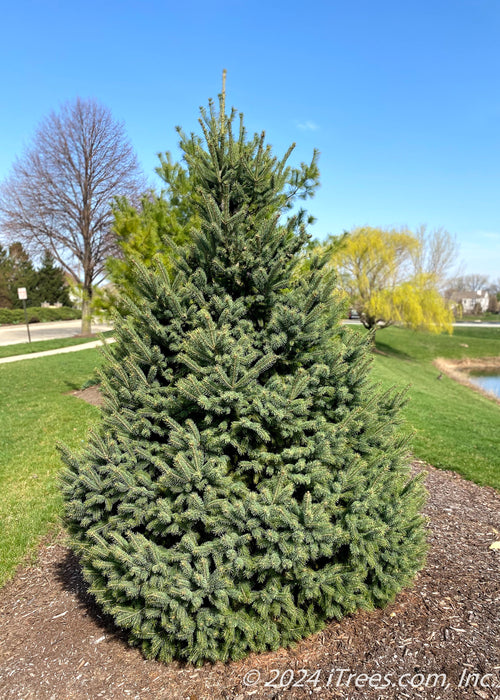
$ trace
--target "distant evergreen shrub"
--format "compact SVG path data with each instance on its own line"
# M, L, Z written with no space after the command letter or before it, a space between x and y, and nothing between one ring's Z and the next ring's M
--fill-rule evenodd
M420 509L425 498L421 481L409 478L407 439L396 429L402 395L377 393L370 384L370 342L339 324L340 308L331 300L335 282L319 258L302 265L306 240L303 212L282 220L288 204L311 184L315 169L292 170L274 158L262 135L248 139L242 125L234 132L235 114L226 118L222 96L219 115L212 104L201 120L205 140L180 134L185 160L198 185L200 229L194 232L191 247L178 253L174 275L159 263L153 270L137 263L134 274L135 296L125 299L126 312L116 319L116 345L109 346L101 383L105 399L102 422L80 454L63 449L65 518L93 596L148 657L184 659L192 663L243 658L246 654L289 645L323 627L327 620L388 603L424 563L425 535Z
M81 311L73 308L65 307L54 308L40 307L27 307L28 319L30 323L47 322L63 320L73 320L81 318ZM23 309L10 309L0 308L0 325L7 324L21 324L25 322L25 315Z
M42 304L44 302L51 304L59 303L70 308L71 303L63 269L57 266L54 258L49 251L45 251L40 268L36 274L36 293Z

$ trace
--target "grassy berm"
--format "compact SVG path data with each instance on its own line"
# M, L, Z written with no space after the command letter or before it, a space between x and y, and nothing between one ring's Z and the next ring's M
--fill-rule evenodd
M495 402L444 376L432 364L436 357L451 359L500 357L500 328L456 328L452 336L421 333L390 327L377 333L377 353L374 360L373 377L384 386L409 386L409 401L404 411L408 427L414 434L412 443L415 456L439 468L454 470L477 484L488 485L500 489L500 407Z

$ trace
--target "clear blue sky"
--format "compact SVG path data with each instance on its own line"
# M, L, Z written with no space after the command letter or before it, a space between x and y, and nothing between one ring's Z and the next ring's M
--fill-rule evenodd
M443 227L458 237L467 272L500 276L500 0L381 0L302 2L224 0L171 2L167 0L3 1L0 28L0 180L8 173L11 163L31 137L39 121L61 103L76 96L93 97L106 104L124 125L147 175L152 175L159 151L177 151L176 124L189 131L197 128L198 107L220 91L222 68L228 69L228 103L245 113L247 126L252 131L264 129L277 152L282 154L291 142L297 142L296 160L308 160L315 146L320 150L321 188L308 207L318 220L311 233L320 238L358 225Z

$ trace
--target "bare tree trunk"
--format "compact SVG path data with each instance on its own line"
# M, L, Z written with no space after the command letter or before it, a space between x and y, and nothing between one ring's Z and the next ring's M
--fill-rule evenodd
M92 295L92 291L84 288L82 298L82 315L81 336L91 336L92 309L91 311Z

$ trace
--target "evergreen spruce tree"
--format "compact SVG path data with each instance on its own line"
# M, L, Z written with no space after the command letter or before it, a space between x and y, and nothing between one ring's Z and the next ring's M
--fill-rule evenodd
M402 395L376 393L370 384L370 342L339 324L339 309L332 301L334 280L321 259L313 258L303 271L301 256L307 241L303 213L283 219L307 169L293 171L273 156L262 135L248 138L241 122L238 130L234 112L226 117L222 95L218 112L212 103L201 121L204 139L180 135L188 170L197 181L200 228L192 234L192 245L178 256L173 276L164 265L135 267L136 293L127 300L127 312L116 318L116 344L109 347L101 381L105 400L102 422L80 454L63 449L65 517L93 596L148 657L183 659L193 663L243 658L246 654L286 646L323 627L329 619L386 604L411 581L425 558L425 533L420 509L424 499L422 483L409 477L407 439L396 429Z
M18 297L17 288L24 287L27 291L27 306L39 306L41 302L36 287L36 272L29 254L20 242L14 242L9 247L9 254L6 268L7 270L10 299L10 308L23 308L23 303Z
M44 254L41 266L36 275L36 287L37 293L40 303L47 302L50 304L60 303L65 306L70 306L71 304L63 270L59 267L55 265L55 259L47 249Z
M8 251L0 245L0 308L12 308L12 301L9 286L9 280L10 268L8 255Z

